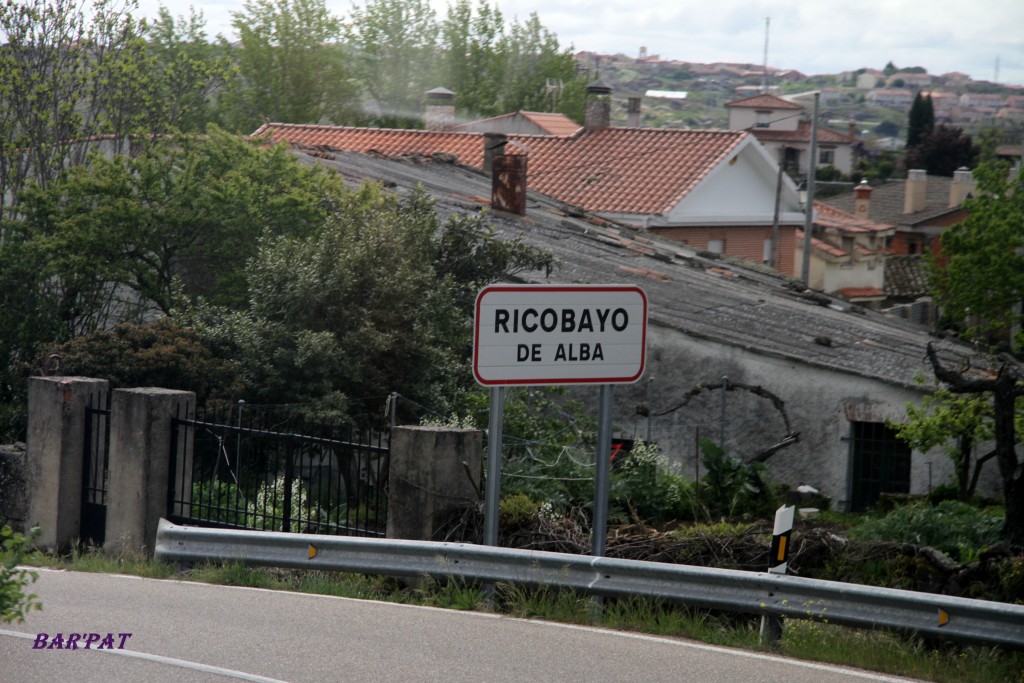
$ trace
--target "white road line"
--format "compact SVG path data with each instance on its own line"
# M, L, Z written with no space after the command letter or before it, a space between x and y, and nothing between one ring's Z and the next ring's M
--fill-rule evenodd
M240 680L256 683L289 683L279 679L275 679L239 671L148 653L129 650L109 649L99 650L89 649L91 651L150 661L172 666L208 673L220 675ZM37 634L4 630L0 628L0 636L7 636L35 640Z

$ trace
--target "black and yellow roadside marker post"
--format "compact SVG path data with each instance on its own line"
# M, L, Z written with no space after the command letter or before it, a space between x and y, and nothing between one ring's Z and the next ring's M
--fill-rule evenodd
M794 520L795 506L783 507L778 508L776 514L769 560L768 572L775 574L786 574L788 566L788 555ZM762 616L760 634L762 644L770 645L778 642L782 635L782 617L767 614Z

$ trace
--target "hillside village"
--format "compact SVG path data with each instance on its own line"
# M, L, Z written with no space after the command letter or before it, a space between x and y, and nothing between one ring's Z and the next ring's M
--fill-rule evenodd
M992 125L1004 132L1006 152L1019 154L1024 140L1024 91L1022 87L975 80L963 73L928 74L922 67L878 69L864 68L834 74L810 75L793 70L753 64L705 63L662 59L641 48L635 57L622 54L610 55L584 51L576 54L579 67L611 84L621 100L613 111L613 120L622 126L627 121L628 97L644 97L643 124L654 127L696 127L725 128L728 124L727 102L749 95L765 93L788 98L818 90L821 95L821 119L837 129L845 129L851 121L868 147L883 149L899 148L906 129L906 114L917 92L929 94L935 105L936 122L961 127L970 134Z

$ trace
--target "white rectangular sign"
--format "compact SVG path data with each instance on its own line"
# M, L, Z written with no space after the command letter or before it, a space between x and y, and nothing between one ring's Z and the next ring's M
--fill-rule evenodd
M473 369L477 382L487 386L593 383L629 383L637 381L643 375L646 359L647 297L639 287L627 285L492 285L483 289L477 297L474 332Z

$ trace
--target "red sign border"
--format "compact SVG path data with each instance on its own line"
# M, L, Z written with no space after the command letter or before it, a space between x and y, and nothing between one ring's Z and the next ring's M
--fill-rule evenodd
M474 377L479 384L490 387L507 386L535 386L581 384L627 384L637 382L645 372L649 306L647 296L643 289L636 285L521 285L496 284L486 286L478 293L474 309L473 366ZM485 295L494 291L509 292L535 292L539 291L552 292L634 292L639 294L643 302L643 324L640 366L636 374L628 378L614 377L590 378L560 378L542 379L486 380L480 377L478 366L480 336L479 332L481 303Z

